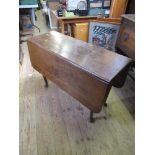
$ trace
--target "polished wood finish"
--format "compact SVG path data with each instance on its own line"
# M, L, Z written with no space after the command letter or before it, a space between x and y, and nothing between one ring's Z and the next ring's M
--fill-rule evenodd
M33 38L28 41L28 46L30 54L31 63L34 68L49 79L56 83L61 88L67 92L72 96L78 100L89 109L94 112L100 112L102 107L106 100L110 90L111 86L114 85L117 87L121 87L124 83L126 75L120 72L126 72L130 64L131 60L128 58L120 55L113 52L108 51L102 48L92 45L62 34L55 31L50 32ZM119 74L124 75L122 79L120 78L116 78Z
M133 14L122 15L122 20L119 33L116 45L116 47L129 57L133 59L134 61L135 59L135 15Z
M125 13L128 2L128 0L112 0L112 2L110 10L110 18L120 18L121 16L121 15Z

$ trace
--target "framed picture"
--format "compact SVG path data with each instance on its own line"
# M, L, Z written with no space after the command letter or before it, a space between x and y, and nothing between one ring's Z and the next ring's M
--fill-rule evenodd
M87 0L88 4L88 8L90 9L91 8L99 8L106 9L110 9L111 1L112 0Z
M100 2L92 3L90 3L90 8L102 8L102 2L98 1Z
M94 22L90 22L89 29L89 40L88 42L97 46L103 47L109 50L114 51L115 51L115 47L117 36L119 31L119 27L121 26L115 24L103 23Z
M103 7L106 8L110 8L111 2L111 0L104 0Z

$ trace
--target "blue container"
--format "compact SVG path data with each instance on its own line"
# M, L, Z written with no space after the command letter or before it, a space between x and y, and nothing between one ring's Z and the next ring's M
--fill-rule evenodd
M33 5L38 4L38 0L20 0L20 5Z

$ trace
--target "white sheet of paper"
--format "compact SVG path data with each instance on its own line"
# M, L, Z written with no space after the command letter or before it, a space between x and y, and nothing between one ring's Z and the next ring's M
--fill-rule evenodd
M68 2L67 6L67 10L73 10L77 9L77 6L78 2L82 1L80 0L68 0L67 4ZM84 1L86 0L82 0Z

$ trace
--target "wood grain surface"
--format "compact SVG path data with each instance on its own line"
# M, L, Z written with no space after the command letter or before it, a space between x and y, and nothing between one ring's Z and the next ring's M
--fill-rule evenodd
M74 97L78 100L93 112L100 112L101 109L106 100L112 85L114 80L114 85L118 86L122 86L125 80L126 74L121 74L121 72L127 71L129 65L131 60L126 57L122 56L110 51L108 51L102 48L85 43L81 41L64 35L54 31L49 32L51 33L44 34L33 38L28 41L28 46L30 54L31 63L34 68L49 79L53 81L64 90ZM119 74L123 75L122 80L117 81Z

